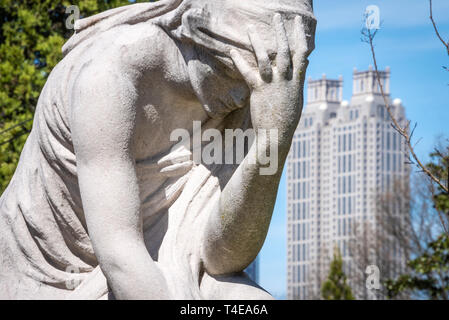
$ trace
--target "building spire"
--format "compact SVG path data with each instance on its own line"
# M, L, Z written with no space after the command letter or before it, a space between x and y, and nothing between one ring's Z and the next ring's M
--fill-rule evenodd
M353 74L353 95L367 95L382 94L378 84L375 70L373 68L370 64L368 71L357 71L357 69L354 69ZM390 69L388 66L385 71L379 71L379 74L384 91L386 95L390 95Z
M340 75L339 79L327 79L326 74L323 74L322 78L317 80L313 80L309 77L308 84L308 104L329 102L332 103L340 103L343 98L343 79Z

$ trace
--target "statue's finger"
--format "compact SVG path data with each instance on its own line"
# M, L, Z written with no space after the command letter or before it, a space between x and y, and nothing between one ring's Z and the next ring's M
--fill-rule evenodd
M276 65L279 72L284 75L288 73L291 63L290 50L288 40L282 19L281 15L278 13L276 13L273 19L276 35L278 50L276 58Z
M260 75L263 80L267 82L271 82L272 76L272 69L270 60L267 51L264 46L254 26L251 25L249 28L248 33L257 61Z
M293 57L293 63L295 77L301 74L300 73L304 72L307 65L308 46L306 36L303 20L301 16L296 16L294 20L294 36L296 40L295 51Z
M258 78L257 71L256 73L247 62L237 50L233 49L230 52L231 57L235 65L239 71L242 75L244 79L250 87L254 88L257 84L259 79Z

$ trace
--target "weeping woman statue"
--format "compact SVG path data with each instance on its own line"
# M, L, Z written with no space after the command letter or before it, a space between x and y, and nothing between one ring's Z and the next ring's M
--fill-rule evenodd
M271 299L270 295L250 280L242 271L255 259L266 237L285 160L302 111L304 78L309 56L314 46L315 21L311 0L165 0L157 2L128 5L77 21L74 34L63 47L64 57L51 73L38 101L32 131L24 147L15 175L0 200L0 299ZM180 127L193 134L195 122L223 133L225 129L254 129L255 141L247 146L242 163L206 164L192 160L193 147L179 147L169 136ZM262 155L267 155L273 142L277 145L277 171L272 174L260 174ZM276 130L276 138L260 139L262 130Z

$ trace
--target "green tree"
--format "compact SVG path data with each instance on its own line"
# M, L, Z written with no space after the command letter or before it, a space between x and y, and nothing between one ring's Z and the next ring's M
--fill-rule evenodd
M447 192L434 183L429 181L433 196L431 200L433 207L432 213L439 216L442 227L445 231L434 240L427 244L424 251L408 262L409 269L408 272L400 276L396 280L390 279L385 282L389 298L394 298L404 293L416 298L445 300L449 300L449 236L448 232L449 210L449 196ZM436 177L444 184L448 185L449 169L449 146L447 146L444 153L438 150L431 154L431 160L426 166L432 173Z
M69 15L65 13L66 7L70 5L77 5L83 18L105 10L135 2L147 2L145 1L111 0L74 0L66 1L44 0L0 0L0 144L0 194L4 191L14 172L22 149L32 125L32 119L39 95L51 70L62 58L61 47L74 31L65 28L65 22Z
M343 262L340 250L336 247L334 250L333 260L331 263L328 278L323 284L321 290L322 295L323 299L328 300L354 300L351 288L347 283L347 278L343 270Z
M437 240L429 244L427 252L416 258L408 262L410 273L402 275L397 280L387 280L386 285L388 292L388 296L392 298L396 297L403 292L410 293L412 297L419 298L439 300L448 300L449 290L449 238L446 234L442 234Z
M409 271L395 279L386 280L387 293L390 298L397 297L403 293L408 294L417 298L448 299L449 295L449 272L448 268L449 262L448 256L449 220L449 147L445 146L443 154L437 147L431 155L431 161L427 164L420 160L414 148L416 144L411 141L417 125L412 130L408 121L405 126L401 126L392 112L379 75L377 59L375 50L374 39L379 30L374 31L366 27L362 31L362 40L370 45L371 53L380 90L385 103L385 107L392 121L391 126L403 137L403 141L408 148L410 164L415 165L428 178L432 196L429 199L434 210L428 210L439 218L443 231L433 231L431 237L436 239L424 243L424 249L414 255L408 263ZM449 42L444 40L433 17L433 11L432 0L428 0L430 17L429 17L438 40L443 44L445 50L449 55ZM442 67L447 70L447 67Z

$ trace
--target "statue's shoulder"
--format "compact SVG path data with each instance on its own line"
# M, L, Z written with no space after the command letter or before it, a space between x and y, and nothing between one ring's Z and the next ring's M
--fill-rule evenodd
M96 79L94 87L109 86L108 82L111 78L118 79L122 79L127 75L131 75L143 72L150 72L161 69L174 56L169 52L174 49L173 41L165 32L161 27L148 23L141 23L134 25L124 25L116 27L100 34L95 35L86 41L81 43L64 57L63 61L57 66L58 72L51 72L58 74L58 78L69 72L72 80L68 85L76 87L76 90L83 90L87 87L93 85L92 79Z
M108 31L108 37L117 45L123 45L142 46L147 45L153 47L159 43L168 41L170 38L167 34L161 27L150 22L146 22L133 25L124 25L118 26Z
M151 63L155 65L160 65L169 59L173 57L173 51L177 50L174 40L160 27L151 23L141 23L134 25L123 25L110 30L103 36L101 42L96 44L105 48L104 52L108 57L112 67L116 66L132 68L141 68Z

